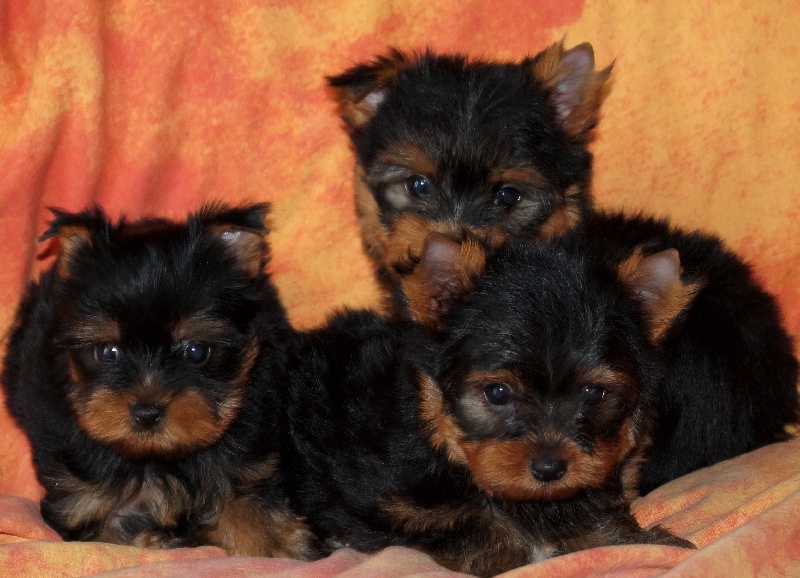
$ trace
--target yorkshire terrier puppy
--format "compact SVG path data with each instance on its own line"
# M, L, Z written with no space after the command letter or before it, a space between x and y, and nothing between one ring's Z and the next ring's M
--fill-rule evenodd
M610 263L622 262L636 252L636 247L644 247L645 254L676 247L681 256L684 282L699 287L693 303L660 339L659 348L667 363L667 373L656 398L657 417L652 435L653 443L642 471L641 490L645 493L681 475L772 443L788 439L787 426L798 424L798 366L791 339L783 327L779 308L773 297L759 286L747 265L725 248L719 239L702 233L687 233L673 227L665 220L618 214L596 214L583 224L585 238L599 248Z
M519 63L496 63L472 61L462 56L440 56L428 52L414 57L392 49L389 54L328 79L349 132L356 153L355 180L356 202L365 249L378 266L380 278L391 287L414 266L428 232L437 231L458 237L464 230L495 241L523 236L548 241L574 228L585 216L590 207L591 154L585 148L606 91L605 86L612 67L595 72L592 46L586 43L565 51L561 43Z
M72 214L58 211L43 239L59 237L62 246L55 265L31 285L19 309L2 376L10 410L30 438L37 475L46 493L41 505L43 518L67 540L91 540L158 548L212 544L233 554L311 558L315 550L312 534L286 504L279 458L280 376L287 362L287 336L291 331L275 291L263 269L268 256L264 221L267 205L232 208L211 204L179 224L160 219L112 223L99 208Z
M565 244L505 247L488 260L479 242L459 244L434 232L424 244L418 267L405 281L422 324L388 320L368 312L342 314L324 328L304 335L289 384L286 456L288 483L295 505L325 542L370 551L397 544L422 550L449 569L489 576L550 556L602 545L645 543L692 547L660 526L644 531L630 514L628 488L635 487L639 461L649 439L650 407L661 372L653 343L694 296L695 287L681 283L677 252L668 250L646 257L637 253L616 269Z
M608 84L611 67L596 71L592 47L585 43L568 50L558 42L537 55L517 62L485 62L427 52L414 56L395 51L328 79L354 146L356 202L364 244L391 299L390 309L402 315L408 312L409 300L402 290L402 280L416 267L425 238L434 230L458 240L472 234L498 245L519 237L545 243L577 229L620 264L641 246L646 253L677 248L683 261L685 281L700 285L693 305L677 319L659 345L668 366L656 400L657 422L651 456L644 468L641 488L645 492L688 472L786 438L786 426L798 423L797 361L774 299L757 284L746 266L715 237L681 232L665 222L593 211L590 194L592 159L588 146Z

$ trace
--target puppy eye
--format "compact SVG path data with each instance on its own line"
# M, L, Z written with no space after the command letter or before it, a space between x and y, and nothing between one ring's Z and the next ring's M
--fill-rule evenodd
M210 354L210 348L206 343L191 341L185 341L183 344L183 357L190 362L194 364L201 365L205 363L208 359Z
M97 345L94 350L94 357L97 362L102 363L112 363L117 361L121 353L119 346L115 344L103 344L101 345Z
M414 175L407 178L404 183L406 190L411 196L420 197L427 195L430 187L428 179L421 175Z
M497 190L494 201L497 206L504 207L511 207L519 201L521 197L521 192L516 188L512 186L506 185Z
M513 392L510 386L504 383L493 383L484 387L484 397L490 404L498 406L506 405L511 402Z
M595 404L600 402L606 398L608 394L608 389L602 386L596 385L587 385L582 390L582 397L585 403L591 404Z

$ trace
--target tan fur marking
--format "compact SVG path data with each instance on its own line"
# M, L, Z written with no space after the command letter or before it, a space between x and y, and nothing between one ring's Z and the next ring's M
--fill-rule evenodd
M513 521L487 507L478 507L466 504L460 507L444 506L426 509L400 497L392 497L383 501L379 507L390 516L400 532L412 535L458 531L461 526L472 523L482 529L479 533L465 536L458 534L458 539L453 539L445 551L433 552L422 550L440 564L454 571L480 575L491 575L552 556L554 548L550 545L536 542Z
M388 57L381 58L378 66L374 68L374 82L364 91L356 92L347 87L330 87L330 92L333 99L338 105L340 115L351 128L360 128L369 121L375 113L375 107L368 97L392 82L397 75L405 68L412 64L404 55L393 51Z
M200 317L188 317L180 320L174 328L172 332L174 342L178 342L182 340L199 341L212 341L226 334L229 327L223 320Z
M225 431L238 412L243 396L242 392L236 391L225 400L218 413L214 411L202 394L192 390L188 390L174 397L169 404L163 435L169 439L168 443L164 444L164 449L168 451L173 447L177 450L192 450L208 446L215 442Z
M71 381L74 389L69 395L71 400L83 394L87 389L88 385L84 383L77 364L70 354L68 357L68 369Z
M661 293L657 299L643 301L650 333L650 338L653 343L658 343L677 317L690 305L702 287L702 283L686 283L677 277L669 286L660 288ZM630 288L635 289L636 284L647 273L642 271L642 262L648 257L644 255L641 247L637 247L632 254L618 265L617 270L620 280Z
M393 165L402 167L414 174L418 174L432 178L436 175L437 171L436 166L424 152L416 146L406 143L399 143L394 145L388 150L383 152L378 158L379 161L388 165Z
M549 241L562 236L576 227L581 218L579 201L578 198L579 189L578 185L573 185L566 190L563 204L556 208L548 219L538 230L536 234L537 238L544 241Z
M381 502L379 506L399 527L403 533L427 533L433 531L450 531L459 527L464 521L477 515L483 518L488 518L486 511L465 504L461 507L454 507L446 505L429 508L422 507L400 497L391 497Z
M355 204L361 232L362 241L369 256L377 263L383 263L389 237L389 233L380 221L380 209L366 181L363 169L360 164L356 163L354 171Z
M553 87L553 80L558 77L560 60L564 52L564 39L554 43L547 47L540 55L533 69L534 76L549 88Z
M277 472L280 465L280 459L278 453L273 453L268 456L259 462L247 464L239 467L236 472L236 476L243 487L251 487L264 481L271 479Z
M75 340L88 345L111 343L119 343L121 336L121 330L118 322L112 319L98 317L85 323L76 323L70 329L70 337Z
M626 373L606 366L598 366L590 369L582 374L580 378L581 383L588 384L597 384L613 386L633 387L634 383L632 377Z
M433 331L443 330L441 323L443 317L460 297L472 290L476 279L482 272L485 267L486 256L484 248L472 239L468 238L459 244L451 260L444 264L431 264L424 260L409 274L402 278L401 284L408 301L408 310L411 318ZM440 266L447 269L447 282L442 282L436 269Z
M535 479L530 470L530 464L537 451L537 445L525 438L516 440L486 440L475 442L463 441L461 445L468 462L475 483L489 494L513 500L553 500L569 498L582 489L602 487L610 471L617 465L620 449L616 443L597 444L592 455L586 454L570 440L564 440L558 448L559 458L568 461L568 470L562 478L554 482L541 482Z
M632 500L636 498L640 495L639 488L639 483L642 464L645 458L645 452L652 444L652 438L648 435L638 432L631 422L628 429L628 434L630 451L624 458L624 463L621 472L621 479L624 497L628 500Z
M418 378L420 391L420 416L428 436L428 441L434 449L444 451L450 461L456 463L467 464L466 456L461 447L460 442L464 434L454 423L451 416L446 412L441 391L433 379L424 373L420 373Z
M130 407L142 399L131 392L115 392L102 388L90 393L87 399L72 399L79 425L90 436L101 443L111 446L122 454L137 457L152 456L170 456L190 452L211 445L221 436L238 413L243 397L242 388L236 388L216 413L203 395L193 390L186 390L158 401L168 408L161 424L149 431L139 431L130 413ZM146 402L156 402L152 398Z
M216 527L205 534L208 543L222 547L231 555L274 557L285 557L302 560L310 560L314 558L311 533L301 519L283 506L268 506L256 496L240 496L226 499L221 505L221 512Z
M238 263L251 279L255 277L262 269L267 259L268 247L263 234L251 230L238 228L227 225L214 225L209 228L227 247Z
M99 541L151 548L169 548L180 545L180 541L167 529L175 527L183 515L192 508L192 499L186 487L175 476L157 477L147 476L140 484L131 479L123 489L109 487L105 488L107 494L115 495L117 501L116 506L104 522L97 537ZM163 531L153 530L145 530L133 537L129 537L125 528L125 520L144 515L148 516L152 523L166 530Z
M68 496L52 503L58 513L58 520L67 528L74 529L84 524L105 520L117 505L117 500L105 492L102 486L84 481L64 470L62 475L50 480L52 486L57 487L59 492Z
M58 232L61 246L57 264L57 272L59 276L65 279L69 277L69 269L70 263L80 249L84 247L92 247L91 232L84 227L74 226L64 226Z
M261 350L255 338L251 338L251 341L245 346L243 359L242 359L239 373L233 382L237 389L243 390L238 394L243 396L245 387L249 381L252 368L256 361Z
M613 65L599 71L593 70L579 81L571 81L572 89L580 92L575 97L575 103L565 112L565 116L562 120L562 125L569 134L576 137L584 134L594 126L598 111L609 91L608 81ZM557 94L559 85L576 72L565 57L573 50L578 49L592 48L586 44L568 51L564 51L564 40L549 46L542 54L534 66L533 74L545 88ZM551 96L551 100L558 97Z
M632 451L641 441L633 425L633 420L629 418L621 425L618 438L598 444L592 455L585 454L571 439L564 439L558 431L532 438L525 437L511 440L488 439L474 442L464 440L464 434L451 442L460 446L466 458L476 484L489 494L515 500L548 499L560 499L569 497L581 489L602 486L612 470L630 457ZM501 369L493 372L476 371L465 379L481 398L471 408L470 418L476 421L487 420L490 426L497 419L493 411L486 406L481 393L485 385L492 383L506 383L516 392L524 391L524 386L513 372ZM560 458L568 462L567 473L559 481L542 483L534 478L529 466L538 453L543 451L554 453ZM604 367L593 369L582 376L582 382L603 384L616 388L630 386L629 375L609 368ZM637 472L629 470L628 476L631 481Z
M505 383L511 386L514 391L519 392L524 391L524 385L520 380L518 375L511 371L506 369L498 369L493 371L474 371L465 378L465 382L471 385L478 390L482 390L483 386L493 383Z
M519 167L493 171L490 176L490 181L499 185L506 184L528 185L532 187L537 187L546 186L549 182L539 172L531 168Z
M509 239L508 234L498 225L495 224L484 227L473 227L469 228L469 232L477 238L486 241L491 247L498 248L504 245Z
M458 230L458 226L453 223L438 223L427 220L415 215L403 214L395 220L387 237L387 242L385 249L384 261L394 273L397 269L411 269L419 258L426 238L432 232L437 231L450 236Z

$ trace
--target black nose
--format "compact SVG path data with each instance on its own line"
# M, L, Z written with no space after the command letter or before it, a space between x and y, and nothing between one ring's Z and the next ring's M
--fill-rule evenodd
M165 406L159 404L145 403L135 403L130 409L130 413L139 426L145 429L151 429L162 420L165 414Z
M567 470L567 461L555 458L541 458L532 460L530 468L533 475L537 480L545 482L550 482L558 480L564 475Z

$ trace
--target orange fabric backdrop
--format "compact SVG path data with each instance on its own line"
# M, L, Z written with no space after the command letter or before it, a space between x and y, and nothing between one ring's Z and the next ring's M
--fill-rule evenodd
M49 219L47 205L74 210L100 202L111 214L181 216L206 200L272 201L272 272L293 322L300 327L317 326L335 307L374 305L378 292L358 237L351 187L352 154L322 79L391 46L465 52L475 56L515 58L534 53L566 34L568 47L586 40L594 45L599 66L615 61L613 89L605 104L594 148L596 160L595 194L599 205L670 216L678 225L715 231L754 265L757 276L779 297L791 333L800 334L800 195L796 191L800 173L800 8L794 0L677 3L666 0L403 0L376 2L369 0L0 0L0 289L0 338L7 336L24 284L51 260L34 241ZM0 493L37 499L41 493L32 472L26 441L0 409Z

